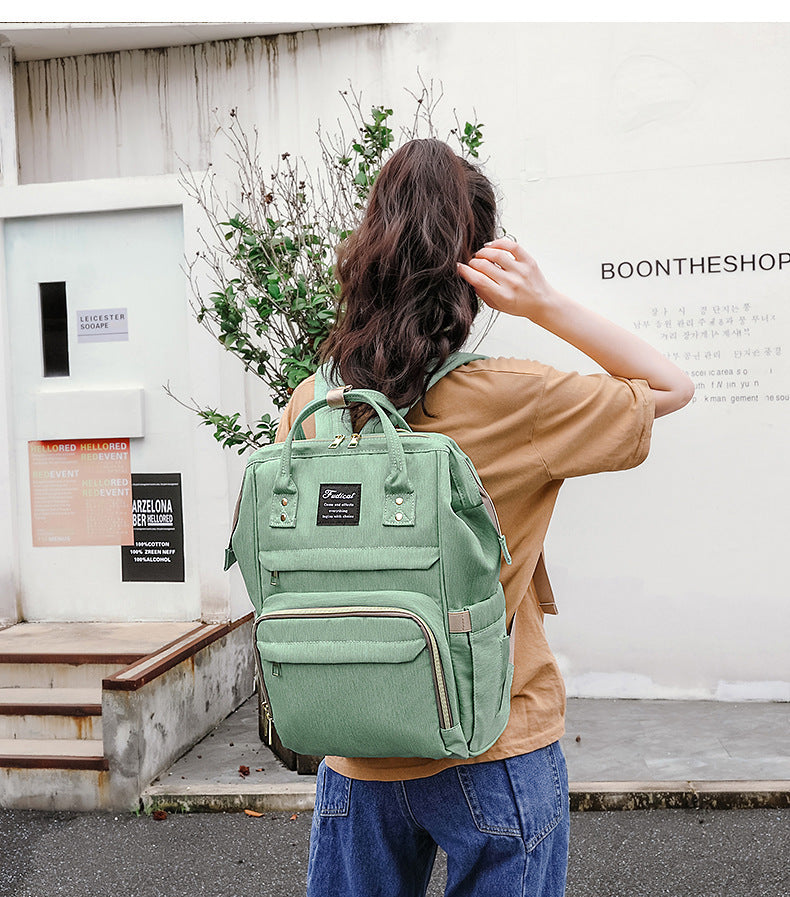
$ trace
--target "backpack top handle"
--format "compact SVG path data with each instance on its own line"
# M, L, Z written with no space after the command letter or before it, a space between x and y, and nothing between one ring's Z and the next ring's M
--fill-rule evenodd
M382 524L386 526L413 526L415 518L415 491L407 473L405 455L395 424L410 433L410 428L389 401L380 393L374 390L350 389L343 394L347 402L362 402L371 406L378 416L386 442L390 468L384 483L384 502ZM302 409L283 444L279 471L274 483L269 524L273 528L295 528L298 500L298 490L292 474L292 455L294 439L305 439L301 421L328 404L326 397L312 401Z

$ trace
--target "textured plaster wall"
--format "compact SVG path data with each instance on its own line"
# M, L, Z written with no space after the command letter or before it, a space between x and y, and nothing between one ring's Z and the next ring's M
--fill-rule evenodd
M109 762L109 787L103 797L107 807L122 809L134 808L143 789L252 694L254 687L254 667L251 647L251 623L245 623L219 640L136 691L103 691L102 704L105 755Z

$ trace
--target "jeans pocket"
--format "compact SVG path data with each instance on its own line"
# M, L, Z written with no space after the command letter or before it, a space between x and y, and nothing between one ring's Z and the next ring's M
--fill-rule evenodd
M568 809L568 785L565 759L559 744L556 742L546 747L523 755L505 759L516 801L521 813L522 828L527 851L531 851L551 832L555 829Z
M350 795L352 780L332 770L322 761L318 773L316 795L316 809L321 817L343 817L349 815L350 807Z
M567 800L567 781L564 759L557 743L545 748L504 760L457 766L456 770L476 827L483 833L516 836L523 838L526 849L530 851L555 828L562 818L564 804Z

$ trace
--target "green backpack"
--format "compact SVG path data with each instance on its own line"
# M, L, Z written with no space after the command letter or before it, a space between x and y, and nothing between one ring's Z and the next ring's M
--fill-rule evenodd
M237 559L256 614L254 629L259 688L265 715L286 747L303 754L360 757L470 758L488 750L500 736L508 719L513 666L500 578L500 554L511 563L494 509L471 462L451 438L437 433L414 433L382 392L347 387L331 389L319 370L314 400L301 411L285 441L255 451L246 467L225 569ZM368 403L375 413L360 433L351 434L343 408L350 402ZM457 353L436 373L431 384L456 367L480 356ZM305 440L302 422L315 412L317 438Z

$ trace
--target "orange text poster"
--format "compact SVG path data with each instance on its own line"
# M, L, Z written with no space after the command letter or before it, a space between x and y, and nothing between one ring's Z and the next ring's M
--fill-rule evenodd
M132 502L129 439L107 440L32 441L28 442L31 498L32 536L34 546L86 545L130 545L134 539L132 513Z

